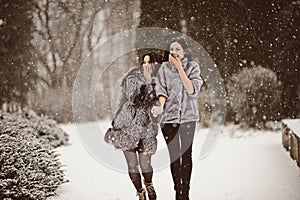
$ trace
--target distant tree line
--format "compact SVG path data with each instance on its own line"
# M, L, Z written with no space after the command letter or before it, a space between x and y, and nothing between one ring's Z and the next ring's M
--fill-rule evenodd
M132 0L121 1L77 0L44 0L14 1L0 0L0 106L6 103L15 102L21 105L33 105L42 112L53 112L54 117L61 117L63 113L71 112L71 94L72 86L81 62L97 44L115 33L134 27L138 22L140 27L166 27L186 34L201 44L208 52L214 60L226 84L231 80L233 75L245 68L251 68L259 66L270 69L275 72L282 85L283 91L280 103L280 118L295 118L300 112L299 104L300 86L299 72L300 32L300 0L268 0L264 1L252 0L203 0L199 1L187 0L144 1ZM111 85L115 83L110 73L103 80ZM109 98L109 94L103 94L104 98Z
M94 0L32 0L26 1L16 0L12 1L6 0L0 0L0 106L14 103L21 107L29 105L35 109L39 114L45 113L56 118L60 121L66 121L72 119L72 87L78 71L82 62L93 49L101 42L118 32L137 26L139 7L138 0L127 0L120 2L116 1ZM94 64L96 69L100 58L96 55ZM104 77L103 82L112 82L109 77ZM65 115L69 115L67 120Z
M35 76L32 68L33 66L31 49L32 49L30 42L32 38L32 22L31 7L32 1L15 0L13 3L8 0L0 0L0 72L0 104L1 106L4 102L13 101L24 103L26 96L25 95L30 87Z

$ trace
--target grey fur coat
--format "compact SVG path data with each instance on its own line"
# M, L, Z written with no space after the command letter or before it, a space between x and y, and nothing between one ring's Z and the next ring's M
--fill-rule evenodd
M123 80L121 85L122 91L120 103L119 107L113 119L112 123L112 127L108 129L106 133L104 138L107 143L111 143L117 148L125 151L131 150L138 147L139 142L142 142L144 149L144 153L151 154L155 154L157 147L157 141L156 137L158 132L158 127L157 123L154 123L153 118L150 112L151 107L156 104L158 100L155 93L155 83L146 84L143 74L143 69L141 66L128 72L128 73Z

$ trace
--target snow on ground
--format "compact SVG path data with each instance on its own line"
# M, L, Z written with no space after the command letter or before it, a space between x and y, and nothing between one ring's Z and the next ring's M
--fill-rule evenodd
M201 146L208 132L208 129L199 129L195 136L193 156L194 165L191 183L191 200L198 200L281 200L285 199L292 200L298 200L300 197L300 170L283 147L281 143L281 136L280 132L267 132L248 130L247 131L237 130L233 127L226 127L216 146L209 156L202 160L199 159ZM49 198L52 200L56 199L63 200L136 200L135 191L126 173L115 170L100 162L97 156L93 155L94 150L89 150L84 144L77 133L78 125L71 124L61 126L70 136L70 146L58 148L57 150L61 155L61 162L65 164L66 178L71 181L62 185L58 191L58 197ZM154 185L158 195L158 200L170 200L174 199L175 195L173 188L171 176L168 165L155 170L153 179ZM97 144L98 140L100 146L103 139L103 134L93 129L94 125L100 126L102 130L106 130L109 126L109 122L81 124L79 129L85 131L89 138ZM110 144L107 148L113 150L106 153L112 157L119 155L120 162L124 161L122 152L114 149ZM159 133L158 140L158 154L165 149L165 143ZM156 162L155 160L156 153L153 158L154 165ZM237 132L234 137L231 136L233 132ZM92 145L94 149L98 146Z

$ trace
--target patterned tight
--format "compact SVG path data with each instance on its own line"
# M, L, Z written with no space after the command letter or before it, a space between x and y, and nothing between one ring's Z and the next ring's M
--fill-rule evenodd
M144 180L147 183L152 183L153 169L151 165L151 155L143 153L143 149L142 142L140 142L138 148L130 151L123 151L124 154L127 162L128 168L128 172L129 176L137 191L140 191L142 187L141 175L138 166L140 166Z

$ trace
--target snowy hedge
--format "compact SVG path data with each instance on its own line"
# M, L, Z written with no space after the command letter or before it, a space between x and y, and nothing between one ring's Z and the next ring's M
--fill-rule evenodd
M231 108L235 114L235 120L238 122L251 127L264 128L267 121L274 120L278 119L280 114L280 105L282 93L282 90L280 82L277 79L276 73L268 69L259 66L259 67L250 68L246 68L242 70L238 73L233 75L229 81L227 85L228 93L228 100Z
M28 111L23 111L20 115L19 113L19 118L24 118L29 120L29 125L38 131L36 133L38 138L39 137L45 139L51 146L56 147L63 145L67 145L68 143L69 138L67 134L58 126L57 122L51 119L50 119L46 116L38 116L35 112L31 110L26 110Z
M61 142L54 142L55 135L53 132L55 131L53 122L33 115L27 115L27 118L21 117L20 114L0 114L1 121L0 122L0 199L13 200L37 200L35 199L43 200L50 196L56 195L55 192L60 185L65 182L63 169L61 169L62 165L59 160L58 156L55 152L53 147L63 143ZM52 137L44 137L47 135ZM63 136L57 137L62 138ZM61 140L64 141L68 139Z

